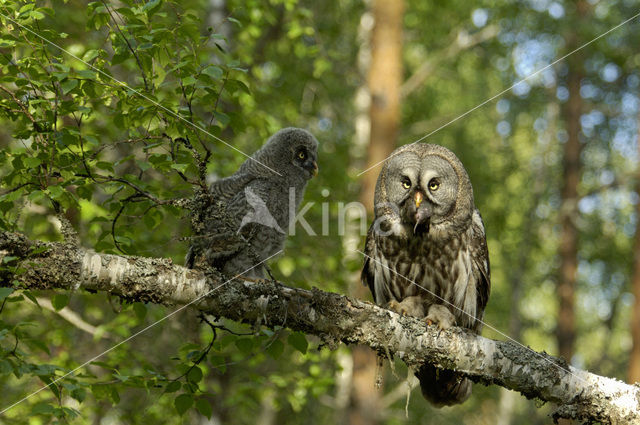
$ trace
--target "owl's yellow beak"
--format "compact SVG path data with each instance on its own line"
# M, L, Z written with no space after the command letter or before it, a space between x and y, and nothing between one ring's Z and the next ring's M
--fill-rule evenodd
M319 168L316 162L314 160L313 165L313 175L314 177L317 176L319 169Z
M415 199L414 197L416 208L418 208L419 207L423 200L423 195L420 191L416 191L415 194Z

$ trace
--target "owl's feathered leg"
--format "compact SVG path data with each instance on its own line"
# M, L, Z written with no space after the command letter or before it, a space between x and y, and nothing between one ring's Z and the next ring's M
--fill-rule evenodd
M455 317L447 307L443 305L439 304L433 304L429 306L428 313L426 317L426 321L428 325L434 325L438 326L442 330L446 330L457 323Z
M472 388L472 382L459 373L449 370L440 369L430 364L424 364L415 374L420 382L421 390L424 397L433 404L439 407L462 403L470 396ZM456 319L450 309L443 305L439 304L433 304L429 306L426 321L428 325L436 325L440 331L445 330L456 324Z
M399 314L411 316L421 318L425 317L424 300L419 296L410 296L405 298L399 302L395 300L390 300L385 307Z
M461 374L451 370L440 369L430 364L423 364L415 374L419 380L422 393L425 399L426 399L437 407L448 406L464 402L470 395L472 391L472 382Z

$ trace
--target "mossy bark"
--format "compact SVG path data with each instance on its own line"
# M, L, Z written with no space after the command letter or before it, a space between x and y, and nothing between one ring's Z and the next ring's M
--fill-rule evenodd
M463 372L476 382L487 385L494 384L558 405L555 416L609 424L627 424L640 423L640 387L568 366L565 361L514 343L490 340L456 328L441 332L412 317L404 317L370 303L315 289L307 290L288 287L272 282L255 283L236 280L224 280L219 274L183 268L166 259L101 254L69 244L32 241L19 234L0 231L0 261L9 256L17 258L4 262L9 265L0 272L1 284L6 286L17 280L22 287L33 289L48 289L105 291L131 300L170 305L191 305L216 316L270 327L281 326L319 336L330 348L340 343L367 345L381 354L398 356L412 368L426 362Z

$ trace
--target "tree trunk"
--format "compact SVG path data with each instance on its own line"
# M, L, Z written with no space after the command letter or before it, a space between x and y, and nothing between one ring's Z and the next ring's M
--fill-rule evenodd
M394 149L397 141L400 118L400 89L403 77L402 58L402 44L404 4L403 0L374 0L372 7L374 23L371 39L371 60L368 81L371 98L370 115L371 129L366 170L385 160ZM366 172L363 176L361 201L369 210L372 205L376 182L379 169L376 167Z
M371 103L369 111L370 127L370 136L367 152L367 169L388 157L395 147L397 140L400 117L400 88L402 81L402 43L404 4L403 0L374 0L372 6L374 24L371 34L371 57L369 66L368 85ZM380 390L375 386L377 369L377 355L367 347L358 346L353 349L353 369L351 393L348 420L350 425L366 425L378 423L381 416ZM360 198L370 214L373 210L374 193L378 170L374 168L364 173ZM358 281L351 290L351 295L361 299L368 298L367 289Z
M578 231L576 223L578 212L578 187L581 177L581 160L580 121L583 105L580 90L581 81L584 77L582 52L578 51L567 58L567 86L569 94L569 98L562 109L562 113L568 136L567 140L564 145L563 160L563 186L561 194L562 201L560 215L561 224L560 247L560 275L557 284L557 293L559 301L559 306L556 331L558 354L570 363L573 356L576 337L575 308L575 297L578 262ZM579 45L579 38L574 28L565 38L568 51L574 51ZM588 6L585 1L578 1L576 5L578 26L586 15ZM567 425L572 422L563 419L559 425Z
M628 377L627 379L629 383L640 382L640 202L636 202L636 225L634 246L633 269L631 281L632 291L634 298L631 323L630 324L632 340L632 348L629 359L628 368ZM640 197L640 165L638 165L636 179L636 192ZM640 113L638 119L638 132L637 149L640 154Z
M561 194L562 200L560 215L561 224L560 247L560 275L557 284L557 291L559 302L559 307L556 334L559 355L570 362L574 352L575 334L575 292L577 272L578 238L578 231L576 226L578 194L578 186L581 176L581 163L580 120L582 108L582 101L580 93L580 83L583 77L581 56L578 52L568 58L568 74L567 81L569 97L562 110L563 117L567 130L568 138L564 145L563 162L563 186ZM571 50L578 44L573 34L567 48Z

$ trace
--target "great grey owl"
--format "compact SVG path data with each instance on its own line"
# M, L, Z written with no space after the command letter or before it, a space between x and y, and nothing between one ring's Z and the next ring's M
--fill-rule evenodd
M295 215L302 198L308 181L318 173L317 158L318 142L312 134L305 130L297 128L284 128L269 138L265 144L240 166L234 174L215 182L210 186L208 195L196 197L196 206L192 219L195 236L186 258L186 267L213 266L230 278L240 274L248 278L264 278L264 266L253 267L283 249L290 218Z
M490 291L490 270L484 227L480 214L474 205L473 191L467 172L455 154L442 146L420 143L415 143L399 147L385 163L378 178L375 193L375 219L367 235L362 281L372 292L376 303L400 313L421 318L444 329L454 325L465 327L476 333L481 331L483 314ZM471 393L472 382L454 371L440 369L426 363L416 372L424 397L437 407L464 402Z

